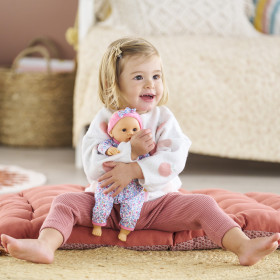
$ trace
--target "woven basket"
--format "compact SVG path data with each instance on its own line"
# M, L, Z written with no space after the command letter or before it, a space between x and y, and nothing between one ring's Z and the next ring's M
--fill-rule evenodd
M47 49L42 46L35 46L23 50L16 58L11 69L0 68L0 143L13 146L38 147L51 147L72 146L73 93L74 89L75 73L51 73L50 68L50 57ZM41 53L48 62L48 69L47 73L16 73L16 68L18 60L22 57L34 52Z

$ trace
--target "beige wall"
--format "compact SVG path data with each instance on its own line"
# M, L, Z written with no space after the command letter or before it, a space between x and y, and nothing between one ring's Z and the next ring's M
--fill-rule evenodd
M28 43L32 39L36 37L46 36L51 38L58 44L59 50L62 54L62 58L67 59L73 58L75 55L73 48L66 42L65 35L67 28L73 26L75 19L78 4L78 0L0 0L0 66L11 64L14 58Z

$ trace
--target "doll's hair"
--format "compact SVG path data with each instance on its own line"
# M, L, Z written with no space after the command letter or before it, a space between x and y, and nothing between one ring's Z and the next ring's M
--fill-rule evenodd
M119 110L121 105L120 100L121 92L119 86L119 78L123 67L122 62L124 57L139 56L149 57L155 55L160 56L158 50L149 42L141 38L126 37L117 40L111 43L103 56L99 70L99 96L102 102L106 108L113 110ZM162 73L163 91L163 95L158 105L162 105L166 103L168 99L168 91L163 71L161 68Z

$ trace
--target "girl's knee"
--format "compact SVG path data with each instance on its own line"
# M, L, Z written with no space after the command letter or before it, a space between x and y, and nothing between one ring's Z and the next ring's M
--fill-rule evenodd
M204 215L205 212L211 211L216 208L219 207L215 199L208 195L200 194L195 194L193 198L192 199L192 204L193 212L194 210L197 214L201 213L200 214Z
M65 193L61 194L55 197L53 201L53 204L62 204L60 203L64 204L70 202L68 201L72 201L72 195L73 197L72 193Z
M197 204L198 204L205 207L212 207L217 205L217 203L214 198L208 195L201 194L197 194L195 199Z
M202 203L207 204L216 204L216 202L214 198L208 195L202 194L198 194L197 197L198 195L198 199L202 201Z

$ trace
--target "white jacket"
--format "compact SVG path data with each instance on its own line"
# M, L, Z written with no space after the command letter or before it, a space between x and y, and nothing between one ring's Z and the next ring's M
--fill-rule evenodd
M190 139L183 133L177 121L174 116L168 108L164 106L158 106L150 111L141 115L143 123L143 127L151 129L154 140L156 144L156 150L154 154L137 162L142 170L145 179L139 181L148 192L148 201L157 198L169 192L177 191L181 186L181 181L178 176L184 168L191 143ZM109 157L102 154L98 153L97 148L98 144L107 139L108 135L106 129L108 122L113 112L103 107L96 115L83 139L82 148L82 158L85 173L90 184L86 191L94 191L98 179L104 172L102 165L104 162L111 161L126 162L124 163L134 162L131 159L131 147L130 142L120 143L118 148L122 153Z

